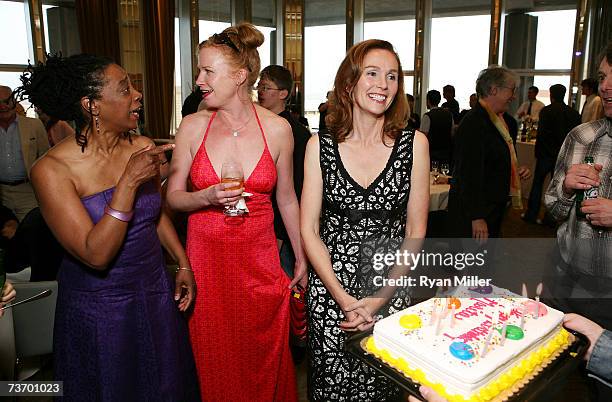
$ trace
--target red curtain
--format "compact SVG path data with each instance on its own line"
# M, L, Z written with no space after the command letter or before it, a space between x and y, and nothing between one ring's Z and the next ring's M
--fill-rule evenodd
M140 3L143 9L143 27L145 79L144 96L146 127L146 134L153 138L169 138L173 104L174 100L173 94L174 78L174 24L175 4L174 0L147 0Z
M121 61L118 22L118 8L117 1L110 0L75 0L75 10L76 12L82 52L110 58L119 64Z

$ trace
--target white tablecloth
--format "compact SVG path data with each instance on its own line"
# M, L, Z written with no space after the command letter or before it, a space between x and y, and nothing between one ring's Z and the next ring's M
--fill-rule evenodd
M531 172L531 176L529 179L521 181L521 194L523 198L527 199L531 189L536 162L535 155L535 140L528 142L517 142L516 144L517 158L519 167L521 166L525 166L529 168ZM550 180L550 176L547 176L544 182L542 192L543 196L548 187Z
M516 146L518 166L525 166L530 169L532 175L529 179L521 181L521 194L523 198L528 198L529 194L532 184L533 178L533 174L535 170L535 141L531 142L523 142L517 141Z
M429 212L432 212L442 210L447 210L448 202L450 185L446 184L430 184L430 197Z

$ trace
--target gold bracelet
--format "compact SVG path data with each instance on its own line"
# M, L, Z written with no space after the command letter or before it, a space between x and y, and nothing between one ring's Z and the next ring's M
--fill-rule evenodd
M179 271L180 270L184 270L192 272L194 271L190 268L186 267L177 267L176 272L177 274Z

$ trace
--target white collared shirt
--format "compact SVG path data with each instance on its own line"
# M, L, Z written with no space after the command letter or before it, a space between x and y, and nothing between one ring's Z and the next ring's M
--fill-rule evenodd
M16 118L5 131L4 127L0 127L0 181L9 182L19 181L27 178L27 172L22 152L19 126Z
M537 99L533 101L530 115L531 119L536 121L539 120L539 116L541 109L546 105ZM517 111L517 115L520 115L522 113L526 115L529 108L530 101L528 100L522 104ZM519 119L523 119L527 116L523 116Z

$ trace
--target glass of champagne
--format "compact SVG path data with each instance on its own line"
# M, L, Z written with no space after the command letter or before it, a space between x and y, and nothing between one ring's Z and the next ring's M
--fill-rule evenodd
M435 160L432 160L431 163L431 167L433 178L433 184L436 184L439 177L439 162Z
M448 176L450 172L450 167L448 163L442 163L441 166L441 171L444 176Z
M242 167L239 162L232 161L228 161L223 163L221 173L221 183L237 183L234 186L226 188L225 190L237 190L243 187L244 181L244 176ZM225 206L224 214L228 216L240 216L245 212L240 209L238 209L235 204L234 206Z

